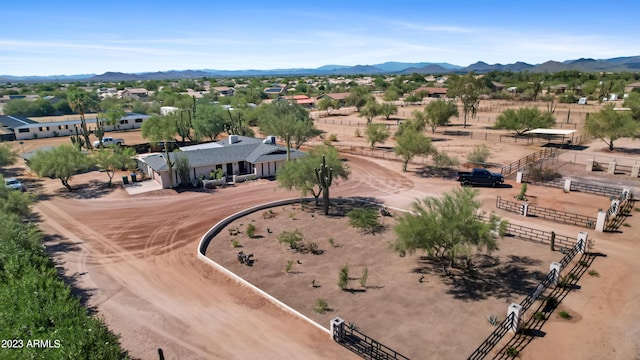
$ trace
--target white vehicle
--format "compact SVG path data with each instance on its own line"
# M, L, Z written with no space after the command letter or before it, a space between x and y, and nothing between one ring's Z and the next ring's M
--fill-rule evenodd
M15 178L7 178L3 180L5 181L5 187L9 189L25 191L26 190L20 181Z
M102 145L105 147L116 145L124 145L125 141L121 138L103 137L102 141ZM97 140L93 142L93 146L97 148L101 145L100 144L99 140Z

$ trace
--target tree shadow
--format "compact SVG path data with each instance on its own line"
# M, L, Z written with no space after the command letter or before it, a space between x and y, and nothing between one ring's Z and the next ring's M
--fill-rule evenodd
M76 185L72 185L72 191L67 190L66 188L62 187L54 191L54 196L69 199L93 199L102 197L112 193L118 187L114 183L110 188L106 182L94 179L87 182Z
M525 256L516 256L496 257L484 254L477 254L472 257L470 266L466 270L459 267L451 268L449 275L443 275L442 267L438 260L428 256L419 257L419 265L412 272L424 274L430 273L435 274L441 274L449 288L446 292L457 299L479 301L492 297L500 299L509 299L521 295L527 295L536 288L539 281L541 272L532 268L540 265L542 261Z

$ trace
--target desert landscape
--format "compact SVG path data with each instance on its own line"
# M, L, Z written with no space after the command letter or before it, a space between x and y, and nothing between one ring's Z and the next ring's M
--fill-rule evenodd
M74 176L70 184L78 189L69 194L57 180L37 178L22 165L7 169L41 197L35 206L39 226L47 236L45 245L58 263L60 272L84 301L118 335L131 358L156 359L160 347L167 359L238 359L255 358L346 359L359 357L337 344L325 332L286 311L197 258L197 244L209 228L227 216L260 203L297 197L301 194L277 188L277 182L263 179L207 191L160 190L131 196L118 180L112 189L105 188L107 176L97 171ZM401 257L391 251L394 219L415 200L438 195L460 186L454 179L421 176L422 158L409 165L409 172L401 172L401 162L380 158L342 153L352 173L350 179L332 186L331 197L367 197L392 208L394 216L382 218L387 226L381 234L363 234L347 226L344 216L325 217L314 207L295 205L274 209L276 216L266 220L260 211L237 221L238 236L224 232L212 241L207 256L327 328L331 319L338 316L356 324L361 331L411 359L466 358L494 329L486 318L492 314L503 320L510 302L518 302L532 291L551 263L563 256L547 246L513 238L500 240L500 250L492 255L496 265L483 268L487 283L471 285L444 277L417 253ZM639 358L640 352L638 319L640 286L637 242L640 214L634 210L618 233L588 233L600 255L590 265L600 276L582 276L578 289L573 289L558 307L574 316L569 322L553 313L541 331L518 355L523 359L568 359ZM539 150L546 140L525 144L499 137L506 132L491 129L492 122L505 105L499 101L482 101L478 115L464 130L456 117L452 126L436 130L434 145L463 160L475 144L488 144L491 150L490 162L502 166ZM541 206L593 216L610 203L607 197L530 185L527 195ZM512 200L521 187L510 177L502 188L476 188L484 210L495 213L513 223L573 236L586 229L517 215L495 208L496 196ZM369 147L354 131L367 121L346 110L343 115L317 116L316 126L327 134L337 134L337 148ZM582 164L570 164L576 150L566 150L551 165L565 176L640 190L639 180L623 176L585 172ZM297 229L319 245L320 255L290 253L275 237L282 231ZM584 143L579 155L640 161L640 157L621 152L609 153L598 139ZM69 138L33 139L15 147L21 152L69 142ZM348 262L351 272L350 291L341 291L336 284L339 268ZM422 106L403 107L397 117L385 122L392 129ZM239 250L253 253L257 262L249 268L235 259ZM144 142L138 130L117 134L129 144ZM331 310L321 315L312 310L317 297L326 299ZM572 109L569 127L579 127L586 112ZM366 265L370 273L366 287L359 285L357 279ZM249 223L255 224L259 238L248 238L244 232ZM622 150L638 146L629 139L616 143ZM392 138L379 146L379 152L394 145ZM445 130L465 131L466 135L448 135ZM290 273L285 272L285 263L294 260ZM236 237L242 248L229 246ZM118 173L115 180L128 173ZM334 238L335 247L327 239Z

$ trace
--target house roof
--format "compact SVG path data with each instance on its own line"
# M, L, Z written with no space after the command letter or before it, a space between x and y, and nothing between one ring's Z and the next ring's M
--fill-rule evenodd
M19 126L18 126L13 129L30 128L34 128L51 126L70 125L77 125L81 124L81 120L66 120L64 121L42 122L33 122ZM152 116L142 114L134 113L126 113L128 114L120 119L123 120L129 120L142 118L143 119L149 118ZM91 119L85 119L86 123L89 124L96 123L96 117Z
M0 115L0 123L4 127L10 128L11 129L19 127L23 125L38 123L25 117L17 116L6 115L2 115L1 117Z
M422 91L426 91L429 95L436 94L447 94L448 89L443 87L421 87L417 89L412 93L417 93Z
M340 93L328 93L320 95L318 98L327 97L329 97L335 100L344 100L351 94L348 92L344 92Z
M281 146L276 145L264 144L262 139L240 136L238 136L238 142L230 144L228 139L209 144L215 144L219 145L218 147L198 148L186 151L169 153L169 156L172 161L178 156L186 156L191 167L203 167L235 162L244 161L254 164L264 163L270 161L280 161L286 159L286 148ZM163 153L155 153L139 158L157 172L169 171ZM303 152L291 148L291 158L294 159L304 156Z

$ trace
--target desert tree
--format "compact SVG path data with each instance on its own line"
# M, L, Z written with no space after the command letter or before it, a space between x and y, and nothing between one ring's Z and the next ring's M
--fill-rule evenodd
M167 116L153 116L142 124L142 129L141 133L142 137L149 140L154 143L164 142L164 149L165 153L164 156L169 172L169 182L170 188L173 188L173 163L169 155L169 143L175 141L176 129L174 121L174 118Z
M408 164L415 156L424 155L429 155L435 151L430 138L426 137L422 132L411 126L412 122L402 123L405 127L400 134L396 136L396 145L394 149L395 153L402 158L402 171L406 173Z
M454 75L449 79L450 83L448 94L450 96L458 98L461 102L463 111L463 125L466 129L468 116L470 114L474 119L479 103L480 96L483 92L484 88L484 83L479 79L475 79L475 74L472 72L464 76Z
M346 104L356 107L356 111L360 112L362 107L366 105L371 99L375 100L371 94L369 89L365 87L361 86L355 86L350 89L349 94L345 100Z
M93 153L92 157L97 167L103 170L108 177L108 187L112 187L112 180L117 170L130 170L136 168L136 162L133 158L136 154L135 149L131 148L124 148L120 146L116 146L111 149L99 149Z
M640 122L632 118L631 112L615 110L613 104L608 104L603 109L596 113L591 113L587 119L585 125L585 130L589 135L600 139L607 144L610 150L614 150L614 141L621 138L628 137L637 137L640 133Z
M390 132L386 124L375 123L369 123L365 131L365 135L372 148L375 147L375 143L381 143L387 140L390 136Z
M31 206L35 200L36 197L34 193L21 191L15 191L3 186L0 189L0 213L12 213L22 217L28 216L31 211ZM0 182L4 182L4 178L0 174Z
M391 116L397 114L398 112L398 107L395 105L391 103L387 102L384 103L380 104L381 116L382 114L385 118L385 119L389 120Z
M495 129L505 129L515 131L518 136L523 136L528 130L539 128L548 128L553 126L556 120L553 114L549 112L544 112L534 107L524 107L516 109L505 109L502 113L497 116L495 125L494 126Z
M260 117L258 124L261 132L277 136L285 142L287 151L287 161L291 161L290 154L292 143L295 141L298 147L315 134L319 136L319 131L316 130L313 123L309 117L309 113L305 108L298 104L284 100L279 100L267 105L261 110Z
M486 162L491 154L490 150L486 144L475 145L474 147L467 156L468 161L474 164L480 164L484 166Z
M367 102L364 106L360 108L358 116L366 118L367 124L371 124L375 117L383 114L383 109L382 104L380 104L372 97Z
M426 114L426 122L430 127L433 134L438 126L443 126L449 123L449 119L453 116L458 116L458 107L454 102L442 100L438 100L431 102L425 107L424 114Z
M630 93L629 93L627 98L625 100L624 98L623 106L631 109L631 114L633 118L637 121L640 121L640 93L635 91Z
M331 174L333 178L331 182L338 179L343 180L347 180L350 174L350 169L341 160L336 149L330 146L321 145L313 148L309 151L306 156L299 158L294 161L287 162L277 170L276 179L279 187L285 188L289 190L296 189L300 191L302 196L306 196L310 192L315 199L317 207L319 197L322 193L323 189L317 178L316 169L322 161L324 155L325 164L332 170Z
M15 164L15 163L17 159L18 151L13 149L10 144L6 143L2 144L0 144L0 167L2 167Z
M317 108L322 111L326 111L327 115L329 115L331 111L340 109L341 105L340 101L336 99L333 99L327 96L326 96L319 100L317 104Z
M36 152L34 156L29 161L28 165L38 176L43 177L58 178L67 190L73 191L69 183L73 175L81 171L89 169L91 165L91 159L84 153L72 145L60 145L47 151L41 150Z
M346 290L348 286L349 278L349 268L348 264L346 264L340 269L339 274L338 285L341 290Z
M227 112L223 107L215 105L200 105L198 108L192 122L193 129L196 137L201 139L206 138L213 141L229 127L229 118Z
M412 203L412 212L402 215L394 229L397 235L396 241L393 245L394 250L402 254L407 253L411 254L418 250L423 250L440 264L444 274L449 274L450 267L454 266L459 255L470 255L472 250L490 252L498 249L496 235L501 236L505 234L507 224L496 216L491 216L487 223L477 216L482 203L476 199L477 190L466 188L456 188L452 192L446 193L440 198L427 198Z
M400 99L401 94L401 90L394 86L391 86L384 91L383 98L384 101L396 101Z

